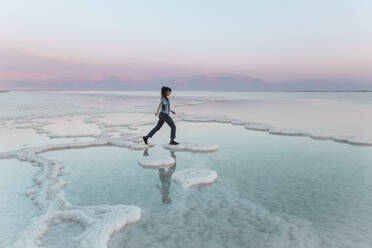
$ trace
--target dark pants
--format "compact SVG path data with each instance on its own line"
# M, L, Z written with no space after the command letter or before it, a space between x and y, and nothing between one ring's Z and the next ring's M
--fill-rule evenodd
M151 137L161 128L165 121L169 125L171 129L171 140L175 139L176 135L176 127L173 121L169 115L165 113L161 112L159 114L159 120L156 126L148 133L147 137Z

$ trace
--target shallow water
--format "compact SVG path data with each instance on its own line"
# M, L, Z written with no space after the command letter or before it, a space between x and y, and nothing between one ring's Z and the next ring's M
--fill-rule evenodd
M35 130L29 129L6 128L0 127L0 137L1 135L0 144L0 148L1 152L11 151L19 149L32 147L50 144L58 144L71 142L84 141L88 141L93 139L90 137L68 138L51 138L44 135L38 134Z
M216 170L219 176L218 181L210 186L188 190L172 182L169 195L172 204L166 205L162 204L162 196L157 186L161 185L158 170L144 169L137 164L137 160L142 156L143 152L110 147L79 150L57 151L43 154L49 158L64 161L68 175L63 179L67 181L66 193L71 202L78 205L119 204L134 204L142 207L145 214L139 224L130 227L115 238L111 247L141 247L150 244L154 247L161 247L165 244L169 247L200 247L207 244L209 240L215 240L214 247L306 247L306 243L318 247L369 247L372 243L372 238L368 234L372 233L372 197L369 193L372 189L371 147L353 147L328 141L316 141L300 137L284 137L246 130L242 131L242 127L232 127L225 124L202 124L178 123L180 139L185 139L188 133L193 133L193 141L200 143L210 142L220 144L220 150L215 153L202 154L182 152L175 153L177 163L176 170L187 168L204 168ZM162 132L152 141L158 145L167 141L168 132ZM148 153L167 153L159 147L149 149ZM245 231L239 230L243 226Z
M176 111L177 141L199 144L218 144L219 150L210 153L171 152L161 146L169 141L169 127L165 124L150 142L156 145L146 151L140 137L151 129L158 119L152 114L159 100L156 92L8 92L0 95L0 102L10 104L8 109L0 113L0 167L3 177L1 185L3 223L7 223L1 230L0 246L21 247L189 247L372 247L372 241L372 167L372 148L369 144L372 104L369 93L249 93L175 92L172 100ZM215 170L219 177L214 183L186 189L172 180L172 172L190 168ZM301 136L284 136L245 129L242 120L265 123L274 127L297 128L329 135L327 140L316 140ZM144 156L175 157L177 166L168 169L145 169L137 163ZM126 210L127 205L140 206L142 215L137 223L127 224L131 218L135 221L135 209ZM335 140L359 142L363 137L365 146L334 142ZM337 139L338 135L348 135Z
M348 101L341 101L317 99L261 99L257 100L245 99L235 99L228 102L220 102L208 103L198 106L183 106L178 108L183 112L202 115L216 114L217 115L226 115L230 117L250 121L267 123L275 126L287 128L299 128L311 131L318 131L334 135L355 135L372 138L372 104L366 104L352 103Z
M0 160L0 239L0 247L7 247L17 240L19 235L31 222L32 218L40 214L40 212L37 207L33 205L32 201L26 197L25 192L29 191L32 184L32 177L38 169L25 162L21 162L13 159L7 159L5 160Z

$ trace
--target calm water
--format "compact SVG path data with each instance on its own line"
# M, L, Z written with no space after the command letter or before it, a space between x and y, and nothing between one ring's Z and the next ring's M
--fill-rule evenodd
M245 129L241 126L219 123L177 122L177 141L219 145L219 150L213 153L169 152L160 146L168 142L170 127L164 126L151 141L156 147L137 151L111 146L58 150L39 154L45 158L63 163L64 167L59 176L66 184L63 190L66 194L66 198L73 206L124 205L134 205L142 208L142 216L140 221L119 231L109 243L109 247L347 247L372 247L372 146L357 146L325 140L314 140L304 137L279 136ZM105 92L73 93L11 92L0 95L0 102L8 102L9 109L2 112L1 136L8 139L1 141L2 152L45 145L96 140L94 134L99 133L103 126L86 120L93 115L101 122L119 126L113 133L119 135L122 130L131 131L119 125L144 120L157 120L154 116L147 114L125 114L138 110L151 113L156 107L158 100L155 92L118 92L114 94ZM181 105L221 99L227 101L175 107L176 112L200 115L220 115L252 121L259 121L285 127L299 127L312 130L370 137L371 93L238 93L180 92L172 98L172 103ZM9 220L9 216L27 216L23 218L12 218L12 222L0 231L0 245L5 246L13 244L35 216L45 214L24 194L33 188L32 176L40 174L40 168L28 162L5 159L0 161L0 169L7 180L2 180L0 191L9 204L2 208L3 217ZM80 224L69 221L52 224L40 238L40 245L48 247L80 247L75 238L85 230ZM214 184L186 190L171 180L172 172L187 168L199 168L215 170L218 174L218 180ZM174 156L177 164L171 169L145 169L138 165L138 159L147 155ZM86 135L82 137L49 138L50 133L43 133L33 128L25 130L23 126L48 121L42 128L50 132L62 135ZM139 134L146 133L153 125L145 125L134 131ZM21 101L26 95L27 103ZM171 199L165 203L164 198Z
M139 224L130 227L115 238L111 247L144 247L148 245L155 247L196 247L206 246L221 247L322 247L368 247L372 245L372 197L371 167L372 159L371 147L358 147L326 141L316 141L299 137L283 137L245 130L240 127L233 127L222 124L191 124L179 123L180 136L186 133L193 133L193 141L200 143L212 142L220 145L220 149L217 153L204 154L176 152L176 170L188 168L205 168L217 170L219 177L215 184L201 188L186 190L172 182L169 188L169 196L172 200L170 205L163 204L161 192L158 188L162 183L159 170L144 169L137 164L137 160L143 156L143 152L110 147L50 152L45 155L49 158L64 161L68 175L66 192L71 202L78 205L119 204L133 204L143 207L144 215ZM169 133L165 129L154 141L161 144L166 142ZM149 150L149 154L169 152L158 147Z

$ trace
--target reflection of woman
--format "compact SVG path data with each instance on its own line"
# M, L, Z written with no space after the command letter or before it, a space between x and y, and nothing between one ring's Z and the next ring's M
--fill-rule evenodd
M169 204L171 203L171 199L169 195L170 191L171 181L171 177L174 172L176 168L176 164L171 167L167 169L167 170L163 168L159 169L159 176L161 183L161 188L158 184L157 186L161 193L162 197L162 203ZM176 159L176 155L175 157L174 151L170 151L171 155L174 159Z
M172 165L174 166L168 168L167 170L163 168L159 169L159 177L161 182L161 186L157 185L157 187L160 191L162 196L162 203L169 204L171 203L171 199L169 195L170 191L171 181L172 174L173 174L176 168L176 164ZM176 155L175 157L174 151L170 151L170 155L176 160ZM146 149L143 154L143 156L149 156L148 151L148 149Z

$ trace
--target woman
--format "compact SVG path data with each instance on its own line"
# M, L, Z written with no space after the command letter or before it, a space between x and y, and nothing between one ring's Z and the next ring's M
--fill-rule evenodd
M170 144L173 145L178 145L179 143L174 140L176 135L176 127L172 119L169 115L169 112L175 114L177 113L170 109L170 105L168 97L170 95L171 91L172 90L168 87L162 87L161 90L161 96L160 103L155 114L155 116L159 116L159 120L156 126L145 136L142 137L146 145L149 137L150 138L161 128L165 121L169 125L171 129L171 134L170 138L171 138Z

